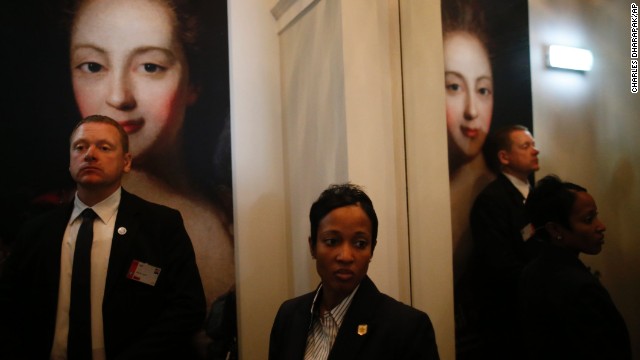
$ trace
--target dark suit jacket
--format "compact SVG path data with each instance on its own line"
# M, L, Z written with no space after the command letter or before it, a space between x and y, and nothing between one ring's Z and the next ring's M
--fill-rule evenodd
M412 359L439 359L433 327L427 314L403 304L380 292L369 278L365 277L361 283L344 318L329 356L329 360L372 359ZM304 358L307 337L312 318L310 312L315 291L284 302L280 308L274 322L271 333L269 353L269 360L300 360ZM358 335L358 326L367 324L367 332L363 335Z
M201 327L206 311L205 299L192 245L184 227L180 212L166 207L151 203L123 190L115 225L103 300L103 324L106 355L111 359L148 358L183 358L190 349L189 343L197 329ZM4 271L0 289L0 310L3 316L0 335L2 358L47 359L52 347L56 316L62 240L73 206L69 204L37 218L27 224L19 236ZM126 278L127 272L134 259L161 268L156 284L152 286ZM119 234L117 228L126 227L126 234Z
M524 197L504 174L500 174L477 197L471 210L470 221L474 246L469 271L473 308L473 317L488 354L497 359L506 359L519 358L521 349L519 335L514 329L518 327L517 316L517 283L523 268L535 255L539 250L540 245L537 240L531 239L525 242L521 230L530 223L524 207Z
M624 321L606 290L577 257L563 249L549 244L539 257L533 261L524 269L520 284L520 301L522 313L523 325L529 359L594 359L631 360L631 352L628 332Z
M524 206L524 197L505 175L501 173L478 195L471 210L470 221L474 246L474 259L488 281L495 281L499 283L508 282L515 285L525 264L529 262L539 252L539 245L535 239L524 242L521 231L530 221Z

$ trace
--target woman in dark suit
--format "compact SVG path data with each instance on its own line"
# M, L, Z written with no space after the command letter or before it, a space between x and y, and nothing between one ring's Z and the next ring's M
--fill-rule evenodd
M378 221L371 200L357 185L348 184L331 186L323 192L312 206L310 211L311 233L308 243L322 282L316 290L283 303L275 319L271 333L269 359L439 359L433 327L427 314L403 304L380 292L366 274L376 243Z
M540 255L525 268L520 281L520 301L527 354L529 359L631 359L629 335L624 321L606 290L579 258L580 253L595 255L601 252L604 241L605 224L599 219L596 204L592 196L583 187L562 181L557 176L547 176L539 181L527 200L526 206L536 230L536 235L544 241L545 245Z

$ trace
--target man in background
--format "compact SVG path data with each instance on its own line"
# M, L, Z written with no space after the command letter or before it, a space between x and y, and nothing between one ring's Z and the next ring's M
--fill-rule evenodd
M471 210L470 221L474 246L472 264L479 321L484 339L484 350L495 359L509 359L522 358L518 339L519 327L517 320L517 283L523 268L536 254L539 246L532 238L534 230L526 213L524 204L531 188L529 180L533 173L539 170L538 153L534 139L526 126L513 125L498 130L492 138L493 151L489 153L488 159L498 169L496 178L478 195Z
M3 359L78 359L189 358L194 352L191 342L195 333L202 325L205 314L205 299L192 245L178 211L146 201L125 191L121 186L122 177L130 170L132 161L126 131L115 121L102 115L94 115L81 120L70 136L70 174L78 186L74 201L37 218L26 224L17 239L0 280L0 347Z

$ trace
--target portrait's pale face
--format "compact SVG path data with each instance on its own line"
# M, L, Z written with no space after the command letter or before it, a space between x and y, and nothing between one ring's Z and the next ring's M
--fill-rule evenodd
M179 141L186 108L195 101L197 93L189 84L188 67L184 52L173 25L176 20L173 12L162 1L142 0L88 0L82 5L75 18L72 32L70 54L73 87L76 101L82 117L95 114L106 115L118 121L129 134L131 151L137 163L144 163L144 159L169 148L174 148Z
M372 225L368 216L362 208L356 205L351 205L334 209L330 212L320 221L317 232L317 243L311 250L312 255L316 260L316 269L322 280L323 290L335 299L342 299L350 294L367 274L369 263L372 257Z
M493 105L493 82L491 66L488 53L478 38L470 33L457 31L447 34L444 39L446 106L446 112L450 158L456 159L457 164L467 162L480 154L491 124Z

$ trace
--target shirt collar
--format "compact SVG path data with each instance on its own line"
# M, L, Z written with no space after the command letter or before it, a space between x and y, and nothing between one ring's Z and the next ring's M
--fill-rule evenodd
M120 187L107 198L91 207L96 213L101 221L106 224L117 212L117 211L121 197L121 187ZM77 191L74 200L74 207L70 219L70 223L76 220L85 209L90 208L77 197Z
M528 196L530 189L530 185L528 180L524 181L510 174L506 173L502 172L523 196L526 199Z
M344 299L336 306L332 309L330 311L331 316L335 319L336 322L340 327L345 314L351 303L355 294L359 288L360 284ZM319 301L321 297L323 285L321 283L314 296L310 311L312 318L316 316L320 313L319 308Z

